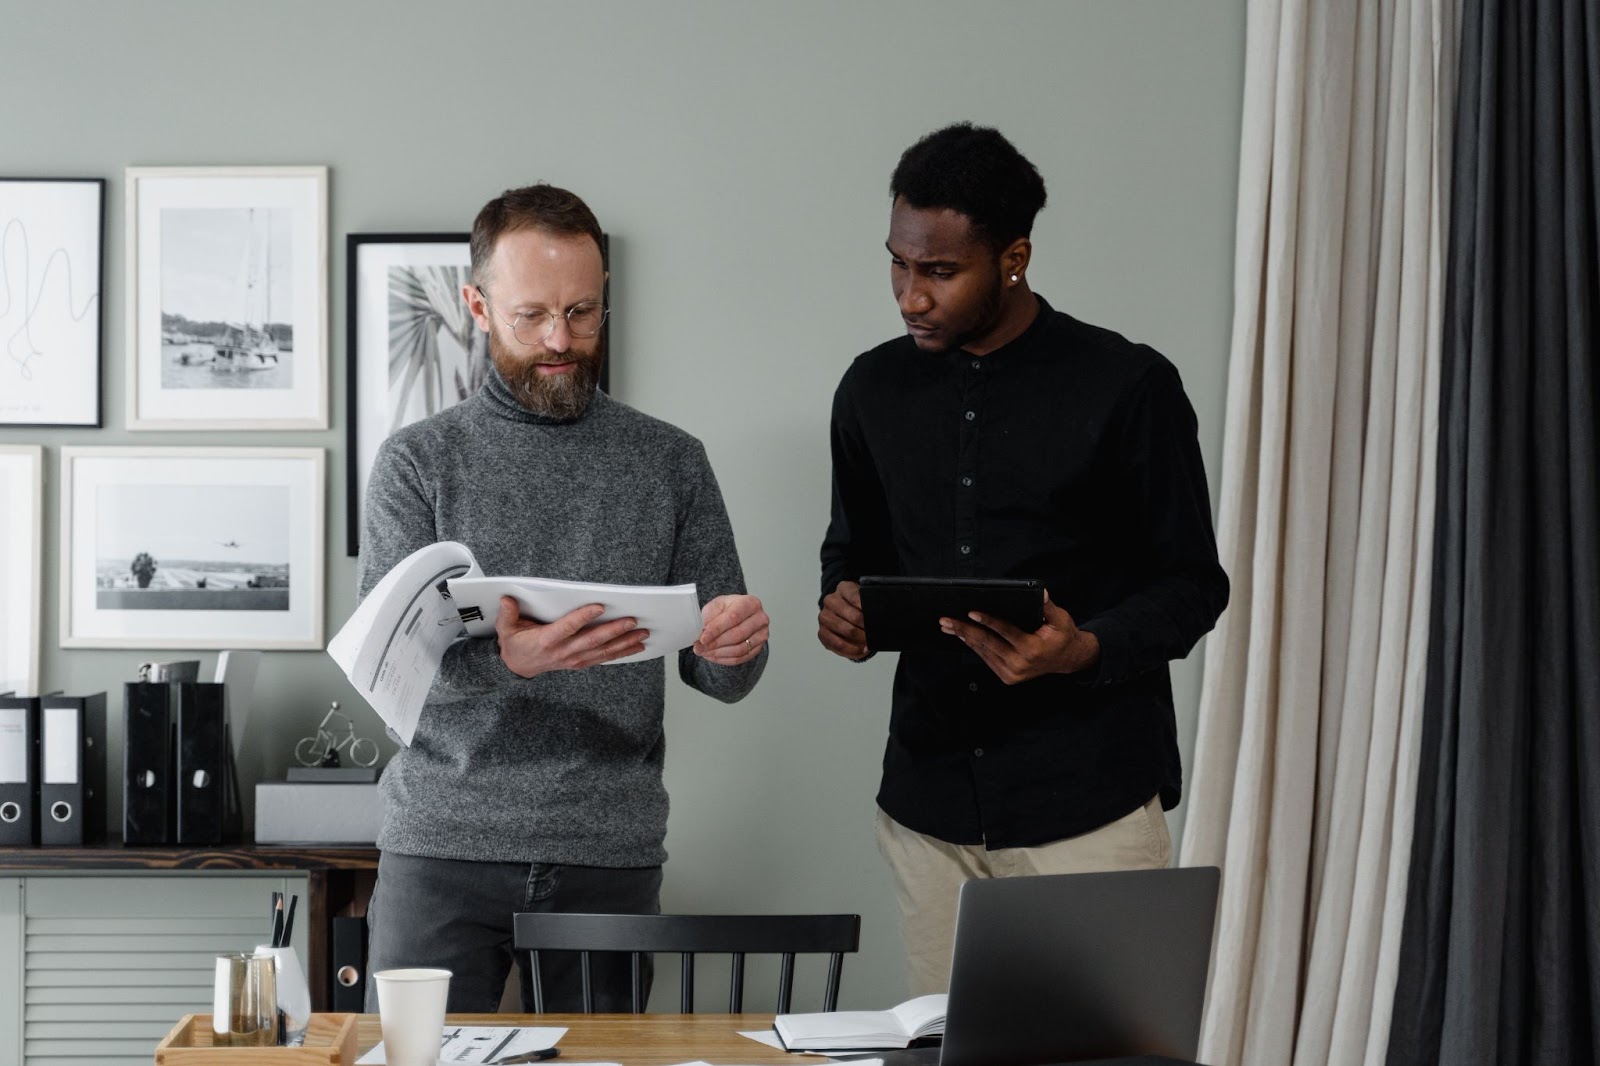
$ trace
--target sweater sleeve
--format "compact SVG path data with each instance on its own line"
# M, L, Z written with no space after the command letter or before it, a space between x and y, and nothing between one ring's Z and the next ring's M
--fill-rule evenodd
M695 583L701 607L718 596L743 594L747 591L728 515L714 473L701 443L691 440L680 457L677 474L683 493L669 581L674 584ZM736 666L717 665L695 654L691 647L678 651L678 672L684 683L724 703L735 703L749 693L760 679L769 656L769 647L764 647L754 659Z
M1079 679L1089 684L1113 684L1185 656L1213 625L1228 601L1229 581L1219 562L1210 513L1208 489L1197 438L1197 420L1174 367L1163 359L1141 378L1124 403L1112 439L1121 464L1116 479L1128 494L1130 535L1137 537L1146 580L1121 600L1090 619L1080 620L1081 629L1094 633L1100 644L1100 660Z
M410 454L391 436L380 448L368 484L358 568L358 600L365 598L388 571L417 550L438 541L432 495L427 478ZM451 698L483 694L518 680L500 659L497 638L461 638L446 650L432 688L435 695Z

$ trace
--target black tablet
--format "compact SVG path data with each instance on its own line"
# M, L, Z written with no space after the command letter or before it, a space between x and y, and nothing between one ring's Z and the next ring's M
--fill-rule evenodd
M1038 580L884 576L863 576L859 582L868 648L874 651L951 651L965 646L956 638L942 632L938 620L942 617L965 619L970 611L977 611L999 618L1030 632L1043 626L1044 585Z

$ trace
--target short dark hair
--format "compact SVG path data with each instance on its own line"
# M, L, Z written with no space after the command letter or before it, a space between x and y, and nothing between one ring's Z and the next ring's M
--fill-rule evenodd
M551 234L573 236L587 235L593 239L597 247L602 247L602 232L596 217L582 199L569 190L544 183L507 190L484 206L475 219L470 239L471 266L474 283L479 285L485 280L495 245L503 234L527 229L537 229Z
M891 199L901 199L917 209L951 209L967 217L982 236L998 250L1030 234L1035 217L1047 202L1044 182L1037 169L996 129L962 122L939 129L922 138L903 153L890 181Z

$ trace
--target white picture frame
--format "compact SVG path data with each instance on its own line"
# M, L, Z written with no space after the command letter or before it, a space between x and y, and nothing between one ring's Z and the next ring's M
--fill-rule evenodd
M104 178L0 178L0 425L20 425L96 427L101 425L101 357L103 325Z
M36 695L40 689L40 654L43 486L43 448L37 445L0 445L0 589L5 591L0 597L0 693L12 691L25 695Z
M142 648L314 650L323 648L325 507L325 450L317 448L194 447L62 447L60 481L60 644L68 648Z
M295 167L129 167L126 172L127 280L127 425L130 430L279 430L328 428L328 332L327 167Z

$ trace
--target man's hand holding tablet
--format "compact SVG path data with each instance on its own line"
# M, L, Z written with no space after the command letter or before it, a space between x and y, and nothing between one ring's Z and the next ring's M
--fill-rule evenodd
M1004 683L1011 685L1048 674L1071 674L1092 668L1099 661L1099 640L1092 632L1079 629L1070 614L1050 601L1046 592L1043 605L1044 623L1035 630L1026 630L979 611L969 612L970 621L949 617L940 619L943 631L961 640L977 654Z

